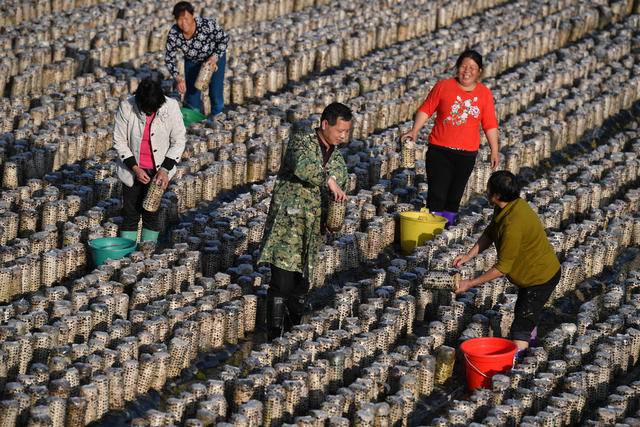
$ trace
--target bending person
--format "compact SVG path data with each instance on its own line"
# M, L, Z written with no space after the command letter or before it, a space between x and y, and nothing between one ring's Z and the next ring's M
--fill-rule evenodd
M465 50L456 61L456 78L439 81L430 92L422 105L416 113L412 129L401 137L402 141L409 136L416 142L418 133L432 114L436 113L435 125L428 139L429 145L426 157L426 168L428 188L427 205L431 212L446 217L449 226L455 220L466 184L473 169L480 142L479 126L483 128L491 150L491 166L494 171L499 164L498 145L498 133L494 102L491 91L478 81L482 72L482 56L474 50Z
M140 83L134 96L121 103L115 117L114 134L114 147L118 154L116 174L123 184L122 216L123 220L120 230L121 236L136 241L138 233L138 224L141 216L143 225L141 241L149 240L156 241L161 228L158 219L158 212L149 212L142 208L143 199L150 185L158 185L165 189L176 171L176 164L180 159L185 148L186 132L177 100L164 96L160 83L150 78L145 78Z
M226 62L226 53L229 37L219 25L213 19L194 17L194 9L190 2L182 1L174 5L173 14L176 24L171 27L166 40L165 61L170 74L176 80L178 92L185 95L183 106L204 112L201 107L201 91L195 88L195 82L203 64L214 70L209 87L209 94L211 101L211 117L222 112L224 104L223 85ZM183 52L184 57L185 77L180 76L176 65L178 48Z
M271 280L267 297L268 334L272 339L299 323L305 308L305 299L313 273L325 226L322 222L323 199L329 196L338 201L347 200L343 189L347 181L347 169L343 158L337 147L348 138L352 117L351 110L343 104L331 103L322 113L320 127L310 132L293 134L289 141L274 189L264 231L259 262L269 263L271 268Z
M511 327L511 337L521 351L520 356L534 338L534 332L539 322L542 309L551 295L561 276L560 264L556 255L548 240L543 227L538 217L525 200L519 197L520 189L515 176L506 170L493 173L489 179L486 192L491 203L495 205L495 211L492 220L476 243L468 253L458 255L454 260L453 265L458 268L495 243L497 252L497 262L493 267L474 279L461 281L458 294L471 288L504 275L519 288L515 311L515 317Z

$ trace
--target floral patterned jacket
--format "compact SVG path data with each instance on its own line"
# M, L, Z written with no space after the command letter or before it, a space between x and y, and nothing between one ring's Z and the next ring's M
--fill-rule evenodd
M182 51L185 59L197 63L203 63L210 57L215 54L217 58L221 58L227 48L229 40L229 36L219 25L215 20L206 18L195 17L196 29L194 34L190 39L186 39L179 27L175 24L172 26L167 36L165 51L165 62L171 76L175 78L179 74L177 66L177 52L179 48Z

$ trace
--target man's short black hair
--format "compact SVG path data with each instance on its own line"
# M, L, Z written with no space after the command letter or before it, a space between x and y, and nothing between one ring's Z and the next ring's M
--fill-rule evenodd
M340 118L345 121L352 121L352 113L350 108L343 104L338 102L333 102L326 107L322 113L321 118L321 123L325 120L327 120L329 125L333 126L336 125L338 118Z
M483 58L481 54L476 51L471 49L467 49L461 53L456 62L456 68L460 67L460 66L465 58L471 58L477 65L481 70L483 67Z
M190 13L192 15L194 15L194 8L192 4L186 1L180 1L174 6L173 11L173 15L176 20L186 11Z
M503 170L492 173L488 182L488 190L491 195L499 195L498 200L504 202L510 202L518 198L520 194L520 186L515 175L508 171Z
M145 77L139 84L135 92L135 101L139 110L145 113L156 113L165 102L165 97L160 82L150 77Z

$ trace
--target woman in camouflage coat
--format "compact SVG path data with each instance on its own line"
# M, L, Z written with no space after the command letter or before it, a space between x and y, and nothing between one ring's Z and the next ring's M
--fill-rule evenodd
M342 104L334 103L325 108L321 120L321 129L292 134L276 182L266 223L259 262L271 263L272 277L268 297L268 316L271 322L270 329L282 329L284 316L288 314L289 320L287 329L298 322L304 308L304 298L308 290L319 248L322 244L323 222L323 209L330 191L336 200L347 200L343 191L347 178L347 170L343 157L335 147L347 139L351 121L351 111ZM280 314L284 309L283 304L289 312Z

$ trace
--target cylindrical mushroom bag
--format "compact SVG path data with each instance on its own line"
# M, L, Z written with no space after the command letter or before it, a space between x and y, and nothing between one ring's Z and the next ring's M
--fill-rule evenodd
M200 69L199 73L194 84L195 88L201 91L205 91L208 89L214 70L205 64L203 64Z
M164 189L159 185L152 182L149 186L142 205L143 209L149 212L156 212L158 209L164 193Z
M330 198L328 204L328 209L326 225L330 232L338 232L342 227L344 220L346 211L347 201L336 201L332 198Z

